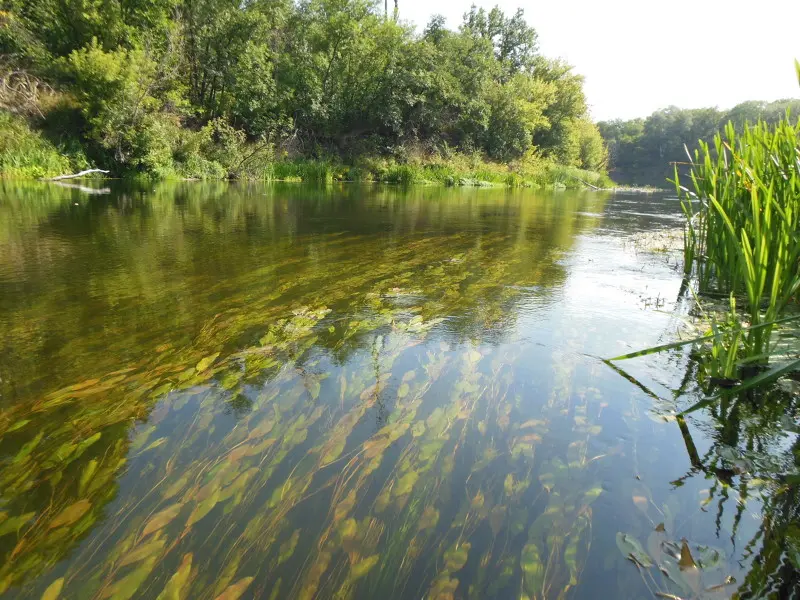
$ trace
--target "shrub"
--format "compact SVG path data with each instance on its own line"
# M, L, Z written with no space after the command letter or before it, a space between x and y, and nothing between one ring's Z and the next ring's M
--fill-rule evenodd
M0 175L8 177L25 177L30 178L49 177L88 168L89 164L82 152L72 150L68 151L50 141L40 132L33 132L25 120L0 110Z

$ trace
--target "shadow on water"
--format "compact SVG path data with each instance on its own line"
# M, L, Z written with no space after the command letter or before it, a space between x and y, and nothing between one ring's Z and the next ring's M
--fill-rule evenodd
M304 187L192 183L114 186L107 196L50 186L2 182L0 207L0 595L39 598L45 590L69 598L239 598L557 598L592 598L602 588L612 597L660 589L688 597L730 594L732 575L745 596L793 585L790 560L797 537L796 439L785 426L797 403L788 391L766 411L733 399L677 425L663 418L653 389L677 388L691 362L678 357L666 368L651 364L641 388L629 384L591 356L659 340L674 318L642 302L642 295L678 290L679 276L667 266L645 264L621 243L635 230L669 226L678 205L594 194L365 186ZM697 577L680 564L682 536L701 567ZM670 581L646 565L648 555L675 570ZM724 549L711 543L726 534Z

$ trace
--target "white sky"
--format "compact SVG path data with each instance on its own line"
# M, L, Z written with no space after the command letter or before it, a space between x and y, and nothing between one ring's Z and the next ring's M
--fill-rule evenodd
M770 100L800 96L800 91L794 69L794 58L800 59L800 0L572 0L475 0L474 4L488 9L497 4L509 15L519 7L524 9L527 22L538 30L541 51L545 56L565 58L586 80L585 88L593 117L597 120L646 116L658 109L671 105L687 108L714 106L727 108L746 100ZM432 14L444 14L450 27L456 27L473 2L469 0L399 0L400 18L414 22L421 31Z

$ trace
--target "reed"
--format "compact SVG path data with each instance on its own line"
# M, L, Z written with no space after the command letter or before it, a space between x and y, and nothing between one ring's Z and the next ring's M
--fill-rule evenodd
M684 289L694 290L692 283L696 281L699 295L728 297L730 305L721 319L714 315L707 317L711 333L700 338L649 348L611 359L607 363L664 351L687 345L700 345L699 357L708 393L718 387L734 387L735 394L772 383L800 366L794 348L791 353L780 352L779 335L774 335L775 326L797 319L800 315L787 316L790 305L795 304L800 284L800 120L793 120L788 110L785 118L774 125L764 123L746 124L739 134L731 121L711 144L701 141L693 154L688 151L690 187L683 185L676 165L674 180L686 220L684 236ZM687 413L704 407L727 393L722 393L701 400L683 412ZM800 82L800 63L796 63L797 73ZM772 357L776 364L768 365Z
M788 116L773 127L763 123L746 125L742 133L737 133L730 122L723 133L716 136L712 145L701 142L690 161L691 189L682 185L677 170L675 180L687 220L684 249L686 275L695 273L700 293L742 296L750 325L768 323L780 318L800 287L800 197L800 121L791 121ZM760 327L749 332L744 341L747 354L768 355L771 327Z

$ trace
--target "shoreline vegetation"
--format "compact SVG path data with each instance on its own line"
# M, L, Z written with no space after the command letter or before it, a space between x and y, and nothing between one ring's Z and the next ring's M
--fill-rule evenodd
M390 157L359 157L349 164L338 157L315 158L301 157L260 157L258 166L233 175L221 171L215 175L174 172L160 175L148 172L112 172L105 176L99 173L88 174L86 178L149 178L171 180L234 180L276 182L297 182L321 184L337 182L398 184L402 185L423 184L469 187L487 187L494 186L567 189L586 188L608 190L616 185L603 173L558 164L546 159L530 158L524 163L496 163L477 154L469 155L454 153L447 158L439 156L413 157L401 162ZM0 112L0 177L5 178L50 180L70 173L93 169L93 164L80 152L71 151L66 147L59 147L19 118Z
M435 184L466 187L487 187L494 186L567 189L582 188L600 190L633 189L650 192L656 188L620 188L604 173L559 164L545 158L529 157L524 162L502 163L489 160L477 153L471 155L453 153L449 156L414 156L401 162L391 157L358 157L350 164L335 156L320 158L282 156L278 159L270 151L267 156L259 156L257 167L246 168L236 173L228 173L221 167L217 173L188 173L179 171L159 174L150 172L123 171L118 178L142 178L192 180L221 179L273 182L333 183L338 182L402 184ZM72 172L98 171L82 149L53 143L42 131L35 131L25 119L0 111L0 178L52 180ZM96 172L85 176L96 179L105 177ZM104 178L114 178L118 174L105 169L109 174ZM246 145L244 151L255 152Z
M609 150L609 176L622 185L661 185L673 178L674 165L679 166L679 174L689 180L691 165L687 158L687 147L691 150L697 148L699 140L713 145L715 135L724 131L728 123L732 123L737 133L742 134L746 123L752 124L762 121L770 125L775 125L785 118L788 110L795 118L800 114L800 99L785 99L772 102L751 101L743 102L728 110L713 108L685 109L673 106L656 111L647 117L624 120L599 121L597 125Z
M309 182L368 181L403 184L438 183L446 185L573 188L614 186L606 174L607 151L597 126L591 121L581 78L567 63L540 54L536 29L528 25L521 9L512 14L471 7L456 30L447 28L443 17L436 16L420 31L372 0L281 0L232 3L227 0L137 0L67 15L58 0L10 1L0 13L0 169L1 177L45 178L99 167L120 178L181 179L224 179Z
M800 165L800 121L788 111L773 124L762 120L737 127L732 120L710 143L700 139L698 149L688 155L689 175L684 177L674 165L674 184L684 212L683 253L684 279L680 294L690 293L706 331L704 335L611 358L608 363L689 346L695 348L700 365L697 376L705 398L679 413L679 417L748 391L751 401L758 390L758 401L767 401L773 384L800 372L798 337L800 278ZM796 62L796 74L800 84L800 62Z

